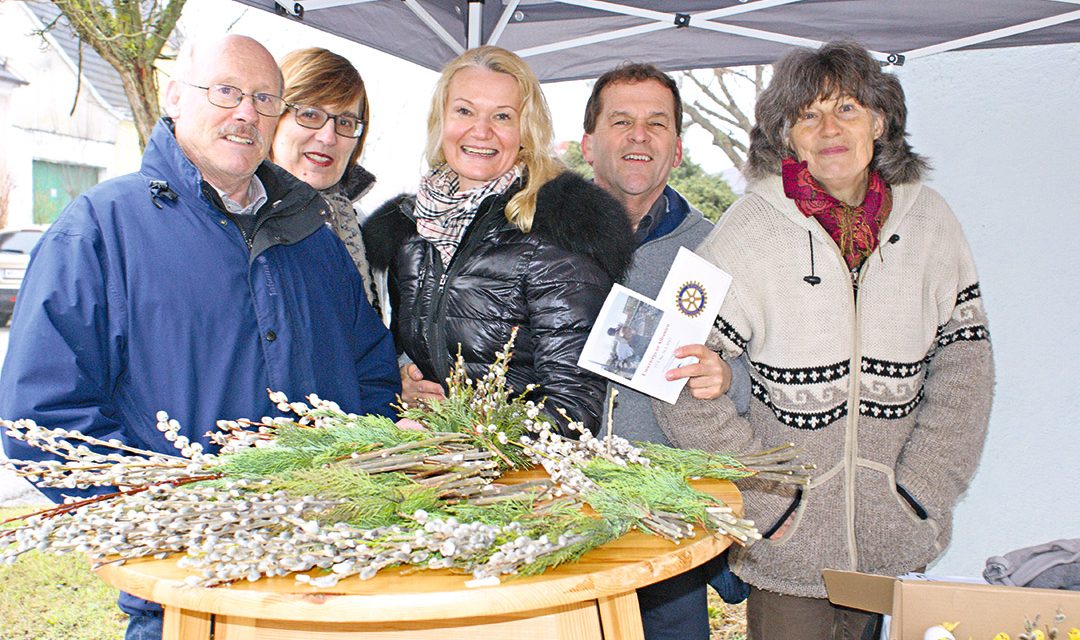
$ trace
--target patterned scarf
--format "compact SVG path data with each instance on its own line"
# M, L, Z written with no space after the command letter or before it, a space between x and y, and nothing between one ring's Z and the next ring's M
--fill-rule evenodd
M442 257L444 265L448 265L469 226L475 218L478 209L483 200L494 194L502 194L517 180L522 177L522 168L517 165L501 176L473 189L459 191L459 176L446 163L431 170L429 174L422 178L416 200L415 212L417 233L436 247Z
M853 206L839 200L828 193L811 174L805 162L799 162L790 157L782 160L782 178L785 195L794 201L801 212L807 217L814 217L835 241L851 270L855 270L878 246L880 229L891 211L892 201L890 188L876 170L870 174L868 187L863 203L859 206Z

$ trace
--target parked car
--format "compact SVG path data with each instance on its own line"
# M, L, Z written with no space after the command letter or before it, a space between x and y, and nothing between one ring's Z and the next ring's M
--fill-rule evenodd
M30 257L30 252L44 232L40 229L0 230L0 326L4 326L10 321L19 288L23 279Z

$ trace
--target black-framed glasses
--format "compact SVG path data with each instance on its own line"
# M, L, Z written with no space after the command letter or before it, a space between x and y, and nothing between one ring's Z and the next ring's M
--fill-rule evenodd
M202 86L190 83L183 82L194 88L205 90L208 101L218 107L231 109L240 105L245 96L251 97L255 110L261 115L269 117L280 117L286 109L286 102L279 96L265 92L246 93L237 87L225 84L216 84L209 86Z
M355 116L344 114L330 114L323 110L313 106L289 103L286 107L293 110L296 122L301 126L311 129L321 129L329 119L333 119L335 132L341 136L352 138L359 138L362 134L366 124L363 120Z

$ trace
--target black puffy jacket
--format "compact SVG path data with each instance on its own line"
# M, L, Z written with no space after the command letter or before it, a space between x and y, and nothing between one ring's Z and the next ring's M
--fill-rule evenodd
M374 268L387 270L392 316L391 326L399 349L407 353L428 380L445 382L459 346L470 377L478 380L508 340L513 327L519 327L508 377L511 386L520 393L530 382L539 385L534 397L546 397L545 408L549 414L560 408L595 431L600 421L606 381L575 366L588 334L614 281L621 280L629 267L634 250L629 223L621 205L600 188L568 171L545 184L539 191L532 232L525 234L505 219L505 205L517 189L485 199L450 263L445 268L436 248L416 233L412 196L402 196L383 205L364 225L365 242Z

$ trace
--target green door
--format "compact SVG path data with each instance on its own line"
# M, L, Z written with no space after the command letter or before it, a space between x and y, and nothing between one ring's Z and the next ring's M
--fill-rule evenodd
M78 195L98 183L101 170L97 167L82 165L49 162L33 160L33 179L34 197L33 218L34 224L48 224L53 222L66 205Z

